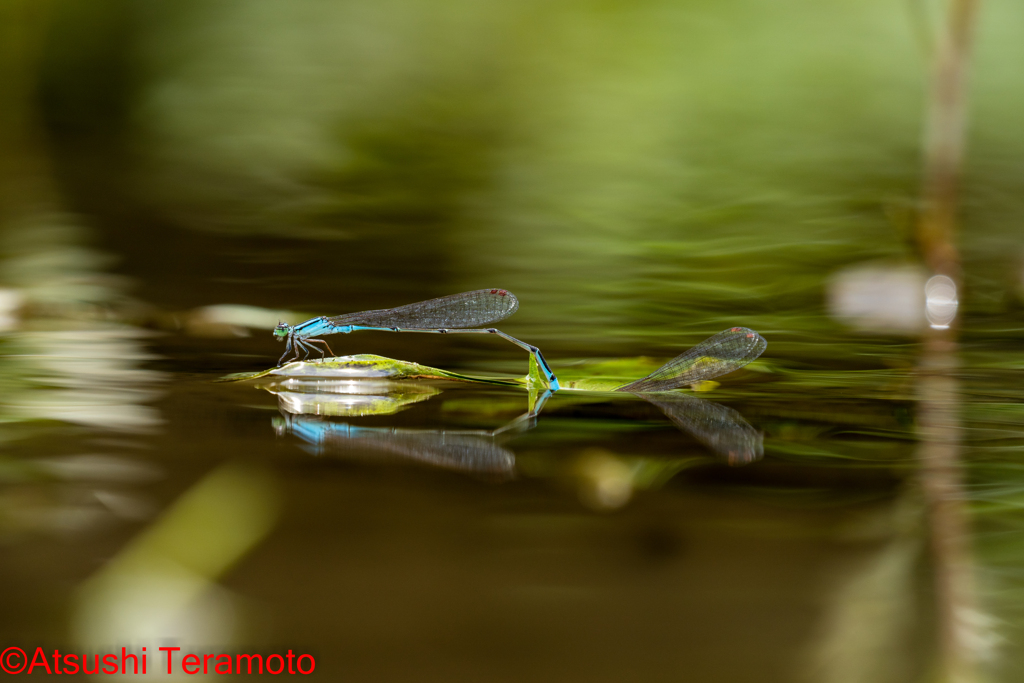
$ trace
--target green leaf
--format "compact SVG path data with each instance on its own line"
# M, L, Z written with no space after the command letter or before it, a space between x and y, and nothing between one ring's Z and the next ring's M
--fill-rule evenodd
M527 379L478 377L455 373L410 362L392 359L370 354L361 354L352 356L334 357L313 361L299 361L257 372L229 374L215 381L222 382L234 382L252 380L268 376L304 378L356 379L375 378L402 379L438 379L506 386L527 386Z

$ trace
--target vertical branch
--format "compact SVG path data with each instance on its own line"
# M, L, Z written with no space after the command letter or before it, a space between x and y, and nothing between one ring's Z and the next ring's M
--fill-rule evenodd
M958 364L955 320L946 325L933 325L925 334L917 387L919 399L918 417L920 476L928 507L928 527L934 563L936 610L940 651L941 680L959 683L976 682L978 654L977 611L970 543L970 528L965 502L961 458L962 443L961 401L957 377ZM916 234L922 258L934 274L949 277L954 290L952 301L954 306L961 279L961 262L956 243L956 221L960 178L965 148L968 64L972 37L980 0L950 0L946 27L935 54L926 129L921 212Z
M956 213L960 175L965 144L968 64L973 31L980 0L951 0L947 27L936 52L929 103L924 152L923 210L918 227L918 239L923 258L933 272L946 275L958 282L960 273L960 260L955 241Z

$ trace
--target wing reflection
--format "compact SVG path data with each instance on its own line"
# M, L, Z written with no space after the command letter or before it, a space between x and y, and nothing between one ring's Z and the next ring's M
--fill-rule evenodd
M724 457L731 466L745 465L763 458L763 435L746 422L739 412L726 406L685 394L664 392L648 394L639 393L635 395L658 407L666 416L682 430L691 434L699 441L720 456Z
M361 427L342 422L335 422L316 417L290 414L282 411L283 418L276 422L275 427L279 433L290 433L305 441L308 450L316 455L328 455L350 457L378 457L383 455L398 459L415 461L444 469L475 473L499 479L511 479L515 473L515 454L494 442L494 436L487 432L472 432L381 427Z
M551 392L544 392L533 401L532 409L497 430L454 430L388 427L365 427L330 418L394 414L416 403L438 395L441 390L433 386L404 382L365 380L329 380L307 381L291 379L261 386L277 396L280 416L273 419L278 434L292 434L304 442L304 449L313 454L358 458L387 458L416 462L450 470L472 473L494 479L509 479L516 475L516 455L499 441L503 435L532 428ZM732 408L683 393L661 392L632 394L659 408L675 425L695 438L733 467L748 464L763 457L763 436Z
M505 480L515 477L515 453L497 442L502 436L532 428L536 423L536 415L547 399L549 391L537 399L533 409L495 430L446 430L388 427L364 427L327 419L327 416L347 416L391 414L405 408L409 403L421 401L440 392L434 388L427 392L408 393L408 383L374 382L372 388L365 382L343 382L328 384L321 382L314 385L289 384L263 387L278 396L280 415L274 419L275 430L280 434L291 434L302 440L306 451L318 456L327 455L354 458L369 457L379 460L382 455L388 458L417 462L444 469L471 473L492 479Z

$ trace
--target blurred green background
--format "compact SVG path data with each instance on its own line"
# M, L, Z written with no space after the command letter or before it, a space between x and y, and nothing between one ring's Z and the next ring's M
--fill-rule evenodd
M6 596L8 641L91 642L73 605L126 585L124 552L175 555L182 547L158 533L204 491L238 491L239 509L263 511L236 549L196 574L253 603L253 631L237 641L292 644L280 623L303 623L326 676L365 680L517 680L617 680L633 669L639 680L934 681L937 659L925 505L915 479L914 368L918 329L851 324L828 303L837 274L860 266L915 275L926 95L947 5L929 0L810 2L389 0L373 3L313 0L0 0L0 367L6 555L1 578L25 597ZM558 397L516 450L522 480L503 486L359 465L319 470L269 429L271 398L206 384L216 374L268 367L276 357L269 331L212 320L206 306L237 303L308 316L387 307L484 286L509 288L523 307L502 329L540 346L556 370L585 373L588 361L625 356L667 357L732 324L754 328L770 341L765 358L720 396L765 433L765 461L734 471L714 462L693 442L679 455L671 426L651 427L658 414L610 400L591 411ZM979 630L977 657L994 681L1019 677L1024 591L1020 548L1024 262L1019 236L1024 217L1024 3L993 0L981 6L971 67L967 154L960 213L964 275L960 301L965 501L972 524L979 602L965 618ZM457 369L522 371L520 352L486 339L375 335L331 340L338 353L370 352ZM395 609L394 623L359 629L340 602L295 601L260 589L284 581L337 590L329 565L356 557L346 579L428 600L416 618L387 601L354 608L360 619ZM612 515L591 512L576 490L647 457L685 473ZM81 510L117 508L52 462L85 453L112 458L105 473L133 491L156 469L132 513L101 524ZM470 392L447 408L411 408L396 424L427 429L513 417L522 396ZM575 567L553 584L539 578L517 594L514 619L503 604L472 608L485 586L506 584L500 552L543 557L579 545L564 561L521 560L540 574ZM677 579L626 563L587 589L574 584L627 537L683 564ZM465 649L417 633L454 624L472 634ZM902 654L870 640L872 631L905 634ZM677 594L711 578L719 582L693 604ZM430 560L435 572L429 582L397 567ZM228 642L215 617L203 612L192 621ZM753 561L780 575L757 581L740 570ZM319 529L323 551L293 541L307 529ZM493 626L513 647L503 652L480 635ZM702 643L699 620L728 613ZM327 504L340 487L350 498L341 509ZM437 533L439 546L415 546L425 533ZM516 639L536 625L544 642ZM387 658L412 652L408 671ZM688 479L692 457L711 463ZM458 526L466 517L483 520L473 533ZM809 563L815 579L787 574ZM64 536L89 528L90 543ZM257 547L239 573L223 575ZM642 623L634 643L621 628ZM354 514L358 539L343 535Z

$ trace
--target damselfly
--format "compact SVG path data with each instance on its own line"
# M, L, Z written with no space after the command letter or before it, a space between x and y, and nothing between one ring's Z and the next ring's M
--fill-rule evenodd
M743 367L761 355L767 346L766 340L753 330L742 327L734 327L716 334L676 357L645 377L617 388L617 392L644 393L669 391L712 379Z
M305 360L314 349L324 356L326 351L312 344L322 344L333 354L326 342L315 337L331 334L344 334L364 330L398 332L495 334L526 350L533 355L553 391L559 388L558 380L536 346L530 345L494 328L484 326L504 319L515 313L519 305L517 298L509 291L502 289L483 289L438 298L394 308L359 312L330 317L320 316L294 326L280 322L273 332L278 341L287 341L287 347L278 364L282 365L290 354L294 354L288 361L298 360L301 352Z

